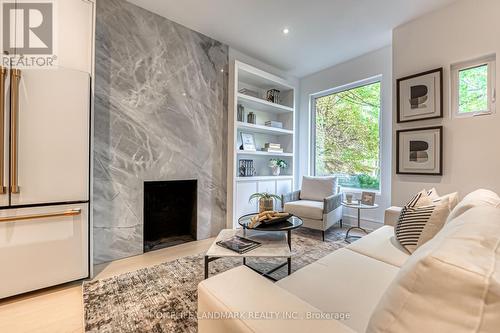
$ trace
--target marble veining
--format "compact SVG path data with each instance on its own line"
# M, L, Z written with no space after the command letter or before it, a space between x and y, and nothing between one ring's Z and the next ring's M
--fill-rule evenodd
M214 236L225 226L226 217L227 103L228 78L227 73L228 47L221 43L169 20L122 0L97 1L94 149L94 263L101 263L143 253L143 181L190 179L198 179L198 215L197 238L202 239Z

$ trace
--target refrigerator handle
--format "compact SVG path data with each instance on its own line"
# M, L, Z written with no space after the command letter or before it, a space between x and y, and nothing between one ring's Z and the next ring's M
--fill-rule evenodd
M11 93L11 103L10 126L10 187L11 185L10 191L12 194L16 194L20 192L18 181L18 127L19 105L19 84L21 77L21 70L17 69L11 69L11 87L10 85Z
M0 195L6 194L5 179L4 180L5 170L5 98L6 88L5 84L7 72L6 68L0 66Z

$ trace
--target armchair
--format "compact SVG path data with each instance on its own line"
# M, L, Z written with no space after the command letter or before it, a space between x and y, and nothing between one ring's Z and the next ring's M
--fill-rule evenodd
M305 227L321 231L323 242L325 238L325 231L338 222L342 228L342 194L337 189L337 181L336 177L303 177L302 190L289 193L282 196L283 211L299 216L303 221Z

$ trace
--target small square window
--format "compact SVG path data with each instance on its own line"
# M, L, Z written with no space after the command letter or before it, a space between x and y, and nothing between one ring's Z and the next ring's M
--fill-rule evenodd
M462 117L493 113L495 109L495 56L474 61L453 65L451 69L452 79L452 92L453 112L456 117Z

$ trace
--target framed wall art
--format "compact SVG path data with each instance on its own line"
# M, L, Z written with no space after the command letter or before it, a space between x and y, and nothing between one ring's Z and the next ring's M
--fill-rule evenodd
M425 72L402 78L397 80L397 122L401 123L428 119L443 118L443 68L437 69Z
M396 161L397 174L422 175L443 175L443 126L436 127L431 127L414 129L402 130L397 131L396 148L397 152Z

